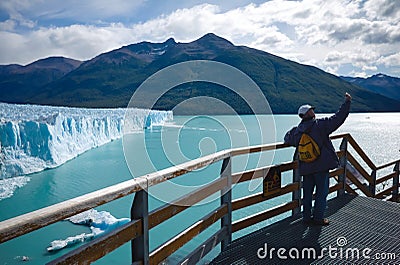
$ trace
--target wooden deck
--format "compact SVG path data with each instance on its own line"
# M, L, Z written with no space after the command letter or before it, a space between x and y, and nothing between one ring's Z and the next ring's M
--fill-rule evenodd
M366 197L346 194L328 201L327 217L332 222L327 226L308 226L303 223L300 216L288 218L233 241L226 250L213 260L211 264L235 265L256 264L400 264L400 203L388 202ZM283 248L280 253L280 258L278 249ZM314 256L313 250L317 251Z

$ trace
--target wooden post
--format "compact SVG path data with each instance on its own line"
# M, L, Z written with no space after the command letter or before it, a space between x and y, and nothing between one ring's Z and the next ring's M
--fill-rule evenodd
M298 183L298 189L292 192L292 201L298 201L298 207L292 210L292 216L294 216L300 213L301 211L302 200L301 199L301 193L302 185L301 176L299 172L299 159L297 149L293 157L293 160L297 162L296 165L296 166L293 170L293 183Z
M136 192L131 210L131 220L140 219L142 220L142 235L136 238L131 241L132 264L138 264L149 265L149 240L148 217L148 198L147 187L140 191Z
M371 173L371 177L372 181L369 185L369 190L371 194L372 197L375 197L376 193L376 170L373 170Z
M399 184L400 166L400 161L397 161L395 165L394 170L397 174L393 177L393 187L397 187L392 191L392 201L398 202L399 188Z
M344 153L343 155L340 159L340 165L343 169L343 174L340 174L338 180L339 182L343 183L343 184L342 188L337 191L337 195L338 197L343 195L345 194L346 182L347 161L347 150L348 142L346 137L344 137L340 145L340 150L345 152Z
M229 157L224 159L222 164L221 171L221 178L226 178L227 184L224 189L221 190L221 205L227 204L228 209L228 213L222 217L221 222L221 228L226 227L227 231L227 237L222 240L221 245L221 251L225 250L232 240L232 179L231 158Z

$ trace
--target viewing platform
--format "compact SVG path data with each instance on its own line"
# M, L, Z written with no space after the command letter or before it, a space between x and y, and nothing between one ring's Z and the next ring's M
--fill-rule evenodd
M388 202L366 197L346 194L329 200L326 216L331 222L328 226L305 225L302 221L301 216L290 217L268 226L234 241L217 257L210 264L215 265L219 264L223 265L232 264L239 265L262 264L400 264L400 203Z
M330 137L335 141L340 141L340 147L336 152L340 160L340 167L330 171L329 203L326 216L332 223L327 226L306 225L301 222L302 183L298 168L298 162L295 158L286 162L249 169L242 172L232 172L232 163L235 163L234 157L289 148L285 143L277 143L224 150L143 176L139 177L38 210L0 222L0 244L60 221L85 211L108 203L131 194L135 194L130 211L130 222L73 249L69 252L52 260L47 264L88 264L105 256L126 243L131 243L131 264L189 264L206 263L210 261L205 259L208 253L217 247L221 249L220 254L212 260L211 264L375 264L400 264L400 216L399 191L400 159L378 166L373 163L349 133ZM178 177L189 177L189 173L216 163L219 167L213 180L178 198L155 209L149 210L149 188ZM154 249L150 249L149 242L151 240L149 231L158 226L162 228L164 222L182 213L211 196L218 198L205 215L186 227L177 227L181 231ZM237 193L233 185L248 182L255 179L263 179L264 192L249 192L245 196ZM283 214L291 216L232 241L233 235L237 232ZM193 240L197 236L196 246L178 260L169 260L172 255ZM240 217L232 214L252 206L258 206L260 210ZM203 235L199 241L198 235Z

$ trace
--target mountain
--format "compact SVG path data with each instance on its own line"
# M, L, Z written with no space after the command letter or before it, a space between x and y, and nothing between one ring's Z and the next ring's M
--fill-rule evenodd
M305 103L315 104L320 112L334 112L343 100L346 90L353 95L352 111L400 111L400 102L372 92L312 66L304 65L275 56L266 52L242 46L237 46L220 37L210 33L190 43L177 43L173 38L161 43L143 42L126 46L97 56L85 62L71 61L71 67L59 72L57 77L50 71L41 77L43 81L36 85L26 86L29 80L35 80L36 76L41 76L33 69L23 75L13 73L1 74L0 101L71 106L86 107L126 107L134 91L151 75L170 65L191 60L210 60L231 65L248 75L261 89L268 101L274 113L296 113L298 106ZM177 104L189 102L186 112L177 114L221 113L210 106L204 105L199 109L191 109L190 98L204 96L221 100L241 114L251 113L251 109L241 97L224 86L207 82L189 82L177 86L165 93L157 101L153 107L155 109L173 109ZM0 73L20 68L21 66L8 65L0 67ZM183 75L191 75L195 74L188 69L178 74ZM4 92L14 90L14 94L6 96ZM20 79L25 81L21 88L19 83ZM45 69L58 69L59 65ZM257 101L259 96L250 94ZM142 98L145 106L147 98ZM160 84L161 92L164 84Z
M400 78L393 77L385 75L380 73L367 78L347 77L341 76L341 78L347 81L360 86L374 92L385 96L393 99L400 100Z
M39 60L25 66L15 64L9 65L0 65L0 100L4 102L15 103L26 103L30 101L28 100L36 95L36 94L41 92L44 86L61 78L68 73L79 67L83 62L63 57L50 57L48 58Z

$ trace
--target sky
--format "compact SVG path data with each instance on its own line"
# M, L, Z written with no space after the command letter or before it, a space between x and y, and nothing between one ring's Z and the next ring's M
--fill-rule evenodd
M172 36L177 42L191 42L210 32L226 39L237 45L243 45L262 50L275 55L304 64L315 66L327 72L337 75L365 77L380 73L400 78L400 0L269 0L241 0L223 1L211 0L207 1L189 0L183 1L167 0L0 0L0 64L4 65L13 63L25 65L42 58L53 56L62 56L79 60L88 60L100 54L131 44L143 41L163 42Z

